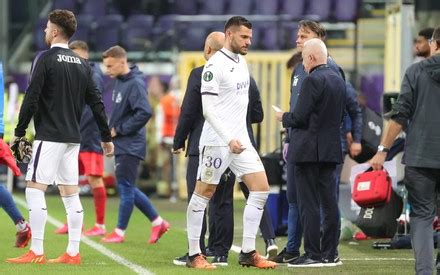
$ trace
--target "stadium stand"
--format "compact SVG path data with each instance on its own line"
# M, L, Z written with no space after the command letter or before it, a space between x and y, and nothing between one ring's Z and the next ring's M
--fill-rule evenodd
M122 44L125 45L125 48L130 51L140 51L144 50L147 46L151 44L153 24L154 24L154 17L150 15L136 14L138 15L133 15L128 18L124 28L122 32Z
M120 37L120 27L123 22L123 17L118 14L113 14L109 15L106 15L98 19L96 28L94 32L94 40L93 42L95 50L99 51L103 51L111 47L120 43L121 42Z

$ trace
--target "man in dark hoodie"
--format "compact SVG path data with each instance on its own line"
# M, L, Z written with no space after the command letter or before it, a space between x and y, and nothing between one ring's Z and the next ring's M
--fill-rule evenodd
M388 152L395 139L402 130L406 130L405 153L404 160L405 166L405 185L408 191L408 200L411 206L411 237L415 258L415 268L416 274L433 274L433 252L434 248L432 239L433 223L436 211L436 189L440 184L440 96L440 27L437 27L429 41L432 56L423 61L412 65L407 69L402 82L400 95L392 110L391 119L383 133L382 140L377 153L370 161L373 169L378 170L382 168Z
M146 89L143 75L137 66L128 67L127 58L127 53L121 46L114 46L103 52L103 61L107 74L111 77L116 79L112 97L113 109L109 124L114 142L115 146L115 171L120 198L118 222L117 226L113 232L102 239L103 242L110 243L120 243L124 241L124 236L134 205L152 222L152 226L151 235L148 243L156 243L159 239L170 227L169 223L161 218L147 196L135 186L139 162L144 159L146 152L146 131L145 126L152 115L151 107L147 99Z

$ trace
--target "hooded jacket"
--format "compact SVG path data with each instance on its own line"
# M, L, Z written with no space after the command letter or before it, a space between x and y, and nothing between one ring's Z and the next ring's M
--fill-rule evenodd
M109 124L110 128L115 128L117 134L113 140L115 147L115 155L131 155L143 160L146 153L146 131L145 126L152 115L151 107L148 101L146 87L143 74L136 66L132 66L128 74L117 77L112 96L113 110Z
M402 125L407 132L405 144L405 153L403 161L406 165L414 167L433 168L440 168L440 65L440 55L437 54L421 62L411 65L406 71L401 87L401 92L397 101L393 108L391 119Z

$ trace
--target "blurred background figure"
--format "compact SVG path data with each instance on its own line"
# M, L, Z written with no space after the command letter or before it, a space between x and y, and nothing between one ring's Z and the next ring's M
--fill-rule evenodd
M155 109L156 141L159 146L157 154L157 186L158 194L162 195L169 196L172 201L175 201L177 197L177 185L175 177L175 163L174 156L171 151L177 123L180 113L180 108L179 103L175 95L170 91L168 83L161 80L159 76L156 75L151 77L148 83L148 88L149 92L158 102Z

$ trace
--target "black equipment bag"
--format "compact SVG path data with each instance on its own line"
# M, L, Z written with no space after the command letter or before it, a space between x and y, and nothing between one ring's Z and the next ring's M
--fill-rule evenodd
M391 196L390 202L389 203L379 207L375 207L361 208L361 210L356 221L356 225L369 237L386 238L391 238L395 235L398 224L397 219L401 214L403 205L402 200L393 189Z
M382 117L370 109L368 108L363 108L363 123L361 145L362 143L362 150L360 154L353 158L356 162L360 163L364 163L370 159L376 154L378 145L380 144L380 139L382 134L383 126L383 122Z

